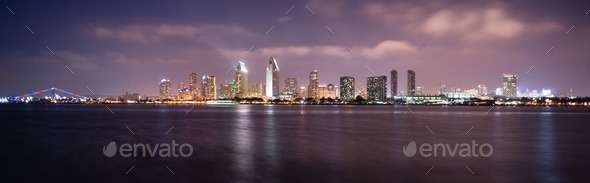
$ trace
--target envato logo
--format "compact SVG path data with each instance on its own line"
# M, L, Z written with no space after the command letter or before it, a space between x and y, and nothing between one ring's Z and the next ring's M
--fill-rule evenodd
M456 154L461 157L490 157L493 153L493 148L489 143L477 144L473 139L471 144L466 143L456 144L452 148L450 144L436 143L438 144L430 144L426 143L422 144L417 149L417 144L413 141L408 144L408 145L403 147L403 152L405 156L410 157L415 156L418 151L422 157L438 157L442 153L442 157L446 157L448 153L449 157L455 157Z
M180 157L178 156L186 157L190 157L193 153L193 149L192 145L185 143L181 144L177 144L173 139L171 144L165 143L157 144L153 145L140 143L133 144L125 143L121 144L118 149L115 141L111 141L105 148L103 145L103 152L106 157L111 157L116 156L117 152L123 157L138 157L139 153L141 158L146 156L153 157L157 156L162 157Z

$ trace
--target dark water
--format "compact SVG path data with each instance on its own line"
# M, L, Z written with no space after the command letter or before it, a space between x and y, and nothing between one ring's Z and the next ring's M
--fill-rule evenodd
M191 105L109 105L114 115L103 105L44 105L2 104L0 108L2 130L0 134L2 165L1 176L3 180L58 182L303 182L587 182L590 177L590 108L495 107L485 116L490 107L447 107L409 106L414 115L404 106L272 106L268 105L196 106L188 113ZM491 157L406 157L401 150L411 141L418 143L470 143L473 139L478 143L489 143L494 147ZM192 144L194 151L191 157L122 157L118 154L110 158L103 155L103 147L113 140L117 143L142 143L146 144L171 143L171 142ZM475 125L466 136L467 131Z

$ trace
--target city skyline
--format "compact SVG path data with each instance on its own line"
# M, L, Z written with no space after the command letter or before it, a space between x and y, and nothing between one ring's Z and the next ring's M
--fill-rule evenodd
M8 18L0 20L7 26L0 35L5 42L0 47L0 59L5 60L2 75L0 95L12 96L55 86L73 92L91 96L86 85L99 95L119 95L127 91L156 97L159 91L153 87L153 82L168 78L175 85L180 82L189 83L186 78L187 73L194 72L198 75L215 75L218 83L230 83L234 78L224 74L242 60L252 71L248 76L252 82L265 81L264 63L271 56L280 60L282 78L297 78L305 84L310 70L318 69L322 76L320 83L339 83L339 76L349 75L360 81L371 74L363 67L368 66L377 75L389 75L392 67L401 73L411 68L419 72L415 85L424 88L424 93L437 94L439 82L443 81L450 87L469 89L483 83L490 89L502 87L498 74L511 73L519 75L519 91L550 89L556 94L569 94L571 87L575 96L586 96L590 94L590 86L585 85L584 78L590 77L590 73L585 71L590 65L583 60L590 56L586 51L590 42L589 17L584 9L590 2L546 2L530 8L526 2L493 1L469 2L450 1L443 4L435 2L391 2L313 1L308 3L263 1L251 3L235 2L239 8L216 2L207 2L208 9L218 8L226 18L213 17L201 18L197 15L211 14L211 10L178 9L179 4L173 5L176 13L170 14L160 12L132 14L121 9L114 9L107 13L86 10L102 5L90 3L73 7L67 2L41 3L26 5L4 1L16 13L4 12ZM144 10L160 9L170 10L173 6L147 2L137 9ZM34 12L48 12L47 7L65 8L62 14L46 13L47 17L28 17ZM406 75L399 74L398 91L406 91ZM185 1L182 7L201 7ZM268 11L256 14L263 3ZM77 75L73 79L66 66ZM132 6L133 3L123 2L121 6ZM465 22L455 27L451 22ZM360 29L355 27L360 24L368 28ZM52 24L50 20L64 20ZM313 15L305 6L313 10Z

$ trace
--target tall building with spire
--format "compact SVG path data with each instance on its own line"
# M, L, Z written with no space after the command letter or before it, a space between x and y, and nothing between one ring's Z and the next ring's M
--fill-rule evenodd
M242 98L247 97L248 95L248 72L243 61L239 61L237 66L236 69L235 77L236 91L236 96Z
M392 69L391 72L391 96L392 98L397 95L397 86L398 75L397 71L394 69Z
M407 73L407 88L408 96L412 96L416 95L416 86L415 79L416 75L414 71L411 69L409 69Z
M278 96L279 92L279 81L280 83L279 76L279 68L276 60L272 57L270 57L269 61L266 68L266 92L265 96L270 98L273 97Z
M318 98L318 91L319 79L318 72L317 70L313 70L310 74L309 80L308 91L308 97L311 98Z
M170 80L166 79L162 79L160 83L159 84L159 97L161 100L166 99L171 99L171 85Z

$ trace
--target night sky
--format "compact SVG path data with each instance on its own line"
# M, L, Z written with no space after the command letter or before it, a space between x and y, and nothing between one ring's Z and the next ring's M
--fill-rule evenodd
M519 91L547 88L563 95L570 88L574 88L574 95L590 95L590 12L590 1L563 1L557 0L535 1L374 1L336 0L280 1L272 0L240 1L234 0L194 1L23 1L0 1L0 79L0 96L19 95L53 87L84 95L91 93L84 86L90 87L97 95L119 95L125 92L137 92L143 95L158 95L158 81L164 78L171 79L173 90L181 82L188 84L190 72L217 76L217 85L234 80L234 72L224 74L242 59L249 72L249 83L264 82L266 63L271 56L276 58L280 69L281 91L284 78L295 77L300 79L300 84L307 86L309 74L313 69L318 69L320 83L339 84L339 76L348 75L356 78L356 83L365 85L366 77L373 74L365 67L371 68L375 75L388 75L391 69L398 69L399 90L406 91L406 73L409 68L416 70L417 86L425 87L425 93L436 93L440 81L446 82L448 88L457 87L464 89L476 88L478 84L485 84L489 90L500 87L502 73L519 74ZM74 77L66 67L75 72Z

